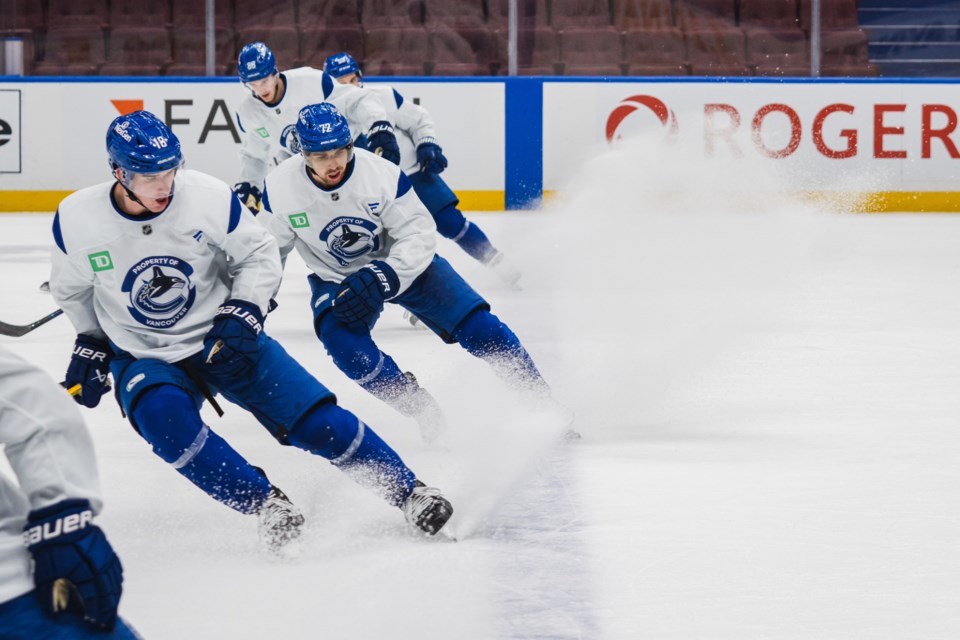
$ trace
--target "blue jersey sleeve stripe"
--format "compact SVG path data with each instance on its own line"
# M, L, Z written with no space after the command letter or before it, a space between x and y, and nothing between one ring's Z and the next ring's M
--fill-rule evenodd
M55 242L59 249L65 254L67 254L63 240L59 216L59 209L55 215L53 223L52 230Z
M324 100L331 94L334 88L334 81L329 74L324 73L322 77L322 88Z
M227 233L231 233L239 224L243 206L236 195L233 195L231 201L230 218Z
M265 184L262 195L261 202L262 208L268 212L272 212L272 209L270 205L269 200L267 189Z
M398 182L397 194L396 198L398 199L407 193L412 187L412 185L407 175L401 170Z
M393 90L393 91L396 104L397 108L400 108L404 101L404 100L403 96L396 91L396 89Z
M239 113L235 113L235 118L237 122L238 128L239 126L240 131L246 133L246 131L242 124L241 120L240 119Z

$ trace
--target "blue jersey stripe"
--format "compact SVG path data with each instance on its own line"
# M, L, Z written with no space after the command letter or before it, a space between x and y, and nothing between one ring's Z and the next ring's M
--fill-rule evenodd
M261 201L262 209L272 213L272 209L269 202L269 199L267 189L265 184L264 189L262 194Z
M401 170L398 182L397 194L396 198L398 199L408 192L412 187L412 185L409 179L405 173Z
M400 108L404 101L404 100L403 96L396 91L396 89L393 90L393 91L396 104L397 108Z
M239 224L243 206L240 202L238 197L234 195L231 200L230 218L227 233L232 232Z
M329 74L324 73L322 76L322 88L324 100L331 94L334 89L334 81Z
M63 240L59 216L59 210L57 210L53 223L52 229L55 242L59 249L65 254L67 254Z

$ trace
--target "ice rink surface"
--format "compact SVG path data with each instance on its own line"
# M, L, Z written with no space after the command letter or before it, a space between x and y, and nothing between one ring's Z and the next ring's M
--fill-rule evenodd
M457 543L411 533L400 514L320 460L275 443L251 417L229 404L222 420L205 410L207 422L270 475L305 512L309 527L301 557L280 562L259 552L255 520L214 503L152 454L109 398L87 415L97 446L106 504L100 521L124 561L126 581L121 613L148 638L567 639L957 639L960 624L960 217L943 215L843 215L780 203L755 213L718 207L665 211L632 197L626 184L552 203L542 211L470 214L524 271L522 292L511 291L445 239L439 248L525 342L563 403L574 409L581 442L552 447L553 418L501 384L484 364L426 332L407 327L396 308L388 309L374 333L381 346L437 396L453 427L440 445L421 444L416 426L363 392L336 370L310 329L305 268L293 259L267 330L390 442L424 480L444 489L454 503ZM27 323L53 310L53 301L37 287L47 278L50 214L0 215L0 262L6 323ZM24 337L0 340L61 380L75 337L68 320L62 317Z

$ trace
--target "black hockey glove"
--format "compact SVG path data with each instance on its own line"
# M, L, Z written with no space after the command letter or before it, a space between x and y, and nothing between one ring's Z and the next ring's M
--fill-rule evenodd
M81 391L73 396L76 402L90 408L96 407L99 403L102 396L110 390L108 382L109 364L113 355L109 345L105 340L95 338L81 333L76 339L74 349L66 373L63 386L68 389L81 384Z
M236 195L245 206L255 215L259 213L262 195L261 190L257 187L248 182L239 182L234 185L233 190Z
M214 319L213 326L204 338L203 356L207 367L218 376L234 378L242 378L253 370L259 362L260 355L258 337L262 330L264 318L258 306L245 300L231 299L220 306Z
M92 523L93 514L89 502L83 499L70 499L30 512L23 534L24 541L34 560L34 580L40 605L48 615L56 616L65 611L72 611L82 616L91 626L108 631L115 627L123 580L121 563L101 529Z
M421 172L426 173L434 173L439 174L447 167L448 162L443 154L440 146L434 142L423 142L416 148L417 160Z
M373 123L367 135L368 143L368 150L398 165L400 162L400 149L392 125L386 121L378 121Z
M383 309L384 301L396 295L399 288L399 279L394 269L385 262L376 260L346 277L342 282L333 303L333 311L337 318L348 327L371 329Z

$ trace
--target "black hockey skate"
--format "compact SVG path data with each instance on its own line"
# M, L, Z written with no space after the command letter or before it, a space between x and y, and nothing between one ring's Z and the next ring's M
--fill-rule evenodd
M413 490L401 507L407 521L429 535L434 535L443 527L453 514L453 508L450 502L442 496L440 490L436 488L428 487L417 479Z
M281 490L274 486L271 490L269 495L258 513L259 520L258 531L261 542L268 552L277 553L296 539L300 537L305 520L298 508L294 505Z

